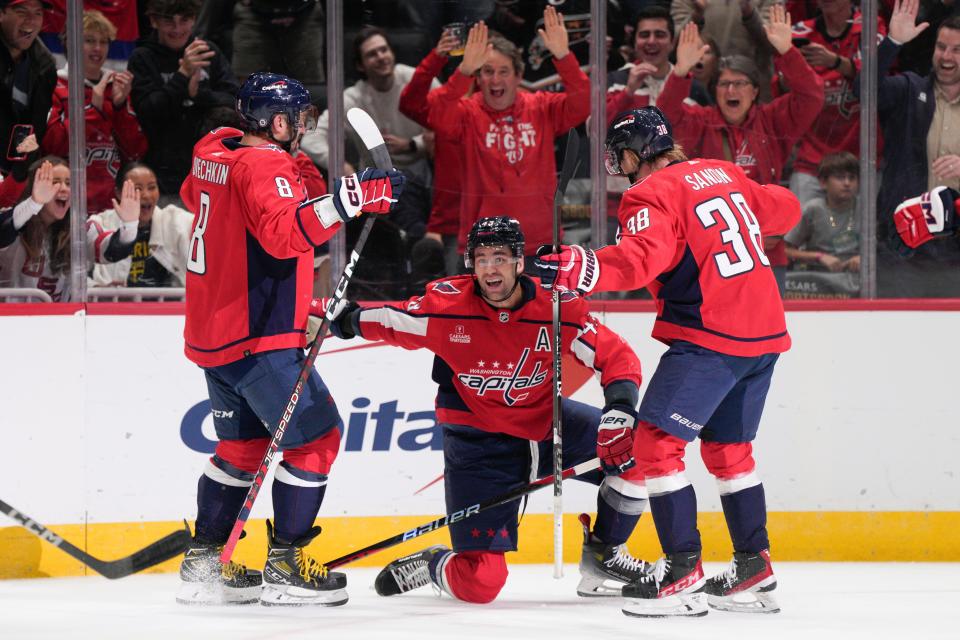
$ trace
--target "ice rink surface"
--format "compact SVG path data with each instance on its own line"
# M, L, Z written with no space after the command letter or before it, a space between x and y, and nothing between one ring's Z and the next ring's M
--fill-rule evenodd
M551 579L552 566L522 565L512 566L507 584L496 603L479 607L435 596L429 587L393 598L379 598L372 589L375 569L348 569L350 603L338 608L268 608L257 605L238 607L184 607L173 602L179 579L171 574L134 576L113 582L97 577L0 581L0 638L112 639L169 638L173 640L354 638L394 640L414 638L506 640L517 638L620 640L643 638L666 640L691 638L785 640L870 639L924 640L960 638L960 565L917 563L781 563L774 565L780 582L776 593L782 613L762 615L713 611L699 619L636 619L622 615L618 599L580 599L575 593L578 576L576 565L567 566L563 580ZM709 575L725 567L712 563L704 568Z

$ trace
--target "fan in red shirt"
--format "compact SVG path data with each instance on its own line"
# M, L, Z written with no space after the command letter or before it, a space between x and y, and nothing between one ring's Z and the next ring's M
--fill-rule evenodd
M134 76L128 71L117 72L104 68L110 43L116 38L117 28L98 10L83 11L83 59L77 64L82 64L84 83L87 191L87 215L99 213L111 207L116 176L121 166L129 161L139 159L147 151L147 142L128 100ZM69 152L69 130L68 85L65 72L59 79L53 95L52 106L42 146L48 153L67 157Z
M804 204L810 199L822 195L817 176L817 169L824 156L830 153L847 151L859 157L859 102L854 94L852 83L861 66L860 45L862 26L861 14L851 0L820 0L821 15L793 25L793 37L805 59L823 79L825 98L823 109L812 127L800 142L789 186ZM886 32L885 22L878 18L878 37Z
M311 369L279 445L284 457L276 471L272 487L274 522L268 522L268 558L263 575L233 563L224 567L218 559L279 420L285 411L304 362L305 333L312 290L314 248L335 234L342 223L364 212L388 213L399 197L404 177L396 171L367 170L335 181L332 195L308 200L299 168L289 153L316 112L301 82L275 73L253 73L239 90L237 108L247 132L225 127L206 135L195 145L191 171L179 192L187 208L195 214L187 265L185 341L186 356L204 369L218 444L199 481L195 537L180 568L182 603L244 603L258 600L269 605L337 605L347 602L345 575L329 571L302 551L321 531L313 524L323 499L329 472L338 450L342 421L334 401L316 370Z
M505 211L515 211L532 246L549 241L552 236L551 215L556 182L554 138L585 121L590 111L589 81L568 49L568 35L561 16L551 5L544 10L544 26L541 36L554 58L554 63L566 88L566 93L518 92L523 66L520 52L514 44L499 36L488 37L487 25L479 21L469 32L463 59L458 69L436 93L429 106L428 125L439 135L459 141L462 156L459 249L463 252L466 232L479 217L500 215ZM464 98L475 77L480 90L469 98Z
M572 245L554 254L549 246L541 248L539 265L546 285L583 291L627 290L647 286L656 300L658 312L652 335L669 345L640 403L635 451L649 491L651 509L664 554L651 575L623 588L624 614L644 617L704 615L708 605L725 610L770 612L779 610L769 593L777 586L769 557L764 491L752 455L752 447L776 360L790 345L782 304L763 244L764 234L783 235L800 219L800 203L787 189L774 185L758 185L733 163L717 160L690 160L674 145L670 123L655 106L622 113L608 130L605 149L607 171L626 174L634 184L625 194L619 211L620 233L618 244L595 251ZM684 473L684 447L699 436L702 456L708 471L716 477L734 550L734 560L729 571L708 580L703 575L695 493Z
M524 273L524 236L516 219L501 216L480 219L468 233L466 264L473 274L434 281L427 286L426 294L395 306L341 309L333 326L337 335L379 340L408 349L427 349L436 354L432 376L438 387L435 410L444 435L446 510L455 511L497 495L523 483L532 471L540 478L552 473L552 307L550 294ZM649 566L629 556L625 543L645 507L647 495L632 464L634 411L640 383L640 362L629 346L588 312L587 302L570 290L561 296L562 356L575 358L596 373L604 390L605 406L603 411L569 399L562 400L564 466L576 465L599 454L605 473L592 472L579 479L599 485L596 524L591 532L589 517L583 514L584 536L578 593L583 596L619 596L622 585L639 578ZM507 567L503 553L517 549L519 500L450 524L452 550L438 545L390 563L374 582L379 595L395 595L432 583L459 600L477 603L492 602L506 581Z

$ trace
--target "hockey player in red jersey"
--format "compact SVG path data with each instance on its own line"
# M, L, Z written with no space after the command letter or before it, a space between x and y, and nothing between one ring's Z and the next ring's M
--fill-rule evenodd
M670 124L656 107L648 107L619 114L608 131L605 150L608 172L627 175L633 184L619 206L619 244L594 251L576 246L562 246L559 255L542 246L540 264L545 284L587 293L649 287L658 307L653 336L669 345L641 401L635 435L637 464L645 476L653 518L665 556L655 566L654 571L623 588L625 614L641 616L704 615L708 605L725 610L771 612L779 610L769 593L777 586L769 556L764 490L755 469L752 448L776 359L790 346L781 299L763 247L763 235L783 235L800 220L800 203L789 191L775 185L758 185L733 163L716 160L690 160L674 145ZM703 575L695 493L684 473L684 448L699 436L702 459L717 482L735 554L728 571L707 580Z
M523 274L524 241L519 222L506 216L478 219L468 234L465 264L474 274L438 280L427 285L426 294L395 306L361 309L353 305L339 310L332 331L342 337L380 340L408 349L426 348L436 354L432 376L439 386L436 401L437 420L443 427L446 508L453 511L502 493L528 480L532 470L539 478L552 473L551 298L535 280ZM597 521L591 531L589 515L581 515L584 533L578 593L583 596L619 596L623 584L638 579L650 566L629 556L625 543L644 509L647 499L641 476L634 469L631 437L641 376L639 360L627 344L589 313L585 301L571 291L562 296L562 340L564 355L572 355L596 372L604 389L605 405L603 411L569 399L563 399L563 467L600 457L605 474L596 471L580 479L599 485ZM504 553L517 550L519 500L449 525L453 550L438 545L390 563L375 579L379 595L390 596L432 583L457 599L482 604L494 600L508 578Z
M238 92L237 107L247 131L221 127L196 143L191 170L180 191L186 207L196 214L187 265L185 347L187 357L204 369L219 444L199 481L195 538L180 567L182 585L178 601L186 603L239 603L336 605L346 602L345 579L304 554L304 548L321 530L313 525L323 498L328 473L338 451L342 420L324 382L314 369L310 374L280 446L284 453L272 485L274 520L267 523L269 549L264 575L232 562L222 566L219 557L259 465L300 372L312 289L314 248L329 239L345 221L363 212L387 213L400 195L404 177L396 171L368 170L336 180L331 195L309 200L289 149L308 124L312 109L309 94L300 82L278 74L252 74Z

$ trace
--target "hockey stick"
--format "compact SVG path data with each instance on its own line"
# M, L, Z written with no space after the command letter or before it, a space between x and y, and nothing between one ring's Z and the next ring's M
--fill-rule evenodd
M67 541L57 534L0 499L0 510L14 520L28 531L86 565L108 579L122 578L160 563L183 553L191 540L189 529L175 531L127 557L111 561L100 560L83 551Z
M553 436L554 502L553 506L554 524L554 579L561 579L563 574L563 527L562 480L560 472L562 468L562 416L561 403L562 399L561 340L560 296L559 287L552 287L553 331L554 344L553 353ZM559 205L568 184L579 164L579 134L573 127L568 133L562 168L560 174L553 204L553 254L559 253L559 232L560 226Z
M479 502L426 523L325 563L329 570L345 565L383 550L443 528L450 524L464 520L486 510L512 501L559 481L584 474L599 468L600 464L598 457L562 471L559 476L549 476L534 481L495 497Z
M225 564L229 562L275 455L279 448L281 440L295 409L304 385L309 376L333 318L333 314L344 296L363 248L371 231L376 216L369 214L326 310L321 326L301 368L297 381L251 485L233 528L220 556L221 561ZM393 165L381 133L369 115L360 108L351 108L347 114L348 120L369 151L376 167L386 170L391 169Z

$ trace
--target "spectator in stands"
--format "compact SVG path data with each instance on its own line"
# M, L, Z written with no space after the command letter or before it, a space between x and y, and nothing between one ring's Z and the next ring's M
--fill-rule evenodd
M527 236L528 257L532 257L538 245L550 243L552 235L552 208L556 182L554 139L586 120L590 110L590 84L568 47L568 35L561 16L549 4L544 11L544 28L539 33L552 55L566 93L517 93L524 69L520 52L514 44L500 36L489 34L484 22L477 23L469 32L462 62L429 105L428 124L438 135L458 140L462 157L459 251L463 253L467 232L478 218L511 212L520 222ZM475 81L479 90L470 97L464 97ZM533 261L529 259L529 266L536 272Z
M779 183L784 166L796 143L820 113L824 98L822 82L791 42L790 23L781 5L771 7L766 36L776 52L775 65L791 85L791 92L766 104L757 104L760 74L752 60L738 55L724 57L719 62L718 73L711 82L716 104L709 108L683 102L690 90L690 71L709 48L699 40L696 24L690 23L681 32L677 49L677 63L664 87L659 106L673 125L676 138L696 157L725 159L739 165L750 178L762 184ZM785 248L779 236L764 236L764 246L782 293L787 263Z
M423 138L424 127L402 114L399 109L400 93L413 76L414 70L411 66L396 63L395 55L385 31L378 27L367 27L359 32L353 43L354 63L362 78L344 92L344 110L358 107L368 112L381 129L393 162L408 177L403 194L395 209L386 217L406 234L407 241L411 243L424 236L430 208L430 189L432 171ZM329 112L325 111L320 117L316 130L304 137L300 147L321 167L327 167ZM353 172L353 167L345 167L345 173Z
M56 302L70 301L70 172L66 160L52 156L47 156L34 163L29 170L27 185L20 202L14 208L0 212L0 287L34 288L44 291ZM100 238L94 229L88 225L87 242L87 253L98 261L120 260L131 252L139 207L134 185L128 182L123 189L120 203L113 203L125 223L125 232L108 239Z
M82 64L85 83L85 113L87 196L87 214L98 213L110 207L114 191L115 178L122 164L142 157L146 150L147 142L129 102L133 78L129 71L116 72L103 69L110 43L116 35L116 27L99 11L92 10L83 12L83 57ZM42 147L47 154L67 157L69 152L69 121L67 68L60 71Z
M0 206L9 206L16 202L22 192L29 167L39 155L39 148L45 134L56 78L56 70L53 58L37 38L42 24L45 4L39 0L0 0L0 118L0 175L4 179L0 189Z
M677 30L683 29L690 21L697 24L704 38L712 38L725 56L740 55L753 61L757 66L759 77L760 100L765 103L771 98L770 91L771 70L770 65L772 50L765 37L762 17L774 4L780 4L783 0L739 0L735 2L728 0L674 0L671 5L671 14Z
M790 187L803 204L815 197L822 197L817 174L817 168L825 154L844 150L859 156L859 101L856 96L857 86L853 81L861 64L860 57L861 13L853 5L852 0L819 0L821 15L793 25L793 37L809 41L799 49L806 60L822 78L824 84L825 100L822 111L814 124L801 140L790 181ZM881 20L877 25L880 33L885 32L885 25Z
M444 270L447 275L459 274L462 266L458 245L461 191L460 186L461 154L458 139L436 133L434 137L434 175L431 210L427 226L427 238L441 243L444 257ZM441 37L437 45L418 66L400 96L399 109L406 116L426 128L431 104L438 98L439 86L435 79L441 72L449 59L449 54L459 43L459 37L446 32Z
M622 111L645 106L656 106L672 66L669 60L675 32L673 19L667 7L651 4L637 11L637 19L633 33L632 62L608 75L606 102L606 117L608 126ZM624 176L608 176L606 180L607 200L607 244L615 244L618 226L616 216L623 192L630 186L630 181Z
M710 92L711 82L718 71L719 60L722 56L716 41L700 33L700 38L707 47L701 58L694 66L691 71L692 81L688 100L702 106L711 106L716 104L715 96Z
M684 28L678 40L676 65L666 82L658 105L673 125L675 134L693 157L726 159L740 166L750 178L762 184L779 182L786 162L795 144L820 113L824 98L823 84L791 41L791 30L782 6L776 5L771 9L771 19L766 26L767 36L777 52L776 66L790 84L792 91L766 104L757 104L760 76L754 61L738 55L723 57L719 62L718 71L709 85L715 100L714 106L705 107L686 103L692 81L690 72L709 49L699 38L696 24L690 23Z
M320 93L320 87L325 81L324 64L325 21L322 7L314 0L242 0L234 4L233 17L233 68L238 78L242 81L251 73L259 71L269 71L297 78L306 85L312 96Z
M857 215L857 196L859 185L859 163L856 157L848 152L839 152L826 155L818 168L818 176L825 198L813 198L803 208L802 218L796 227L785 235L787 246L787 257L795 264L800 263L808 265L815 270L860 272L859 222Z
M172 203L162 208L157 206L160 194L156 175L149 166L137 162L126 165L115 181L117 197L121 197L123 186L128 180L133 183L139 200L137 230L131 254L120 261L94 266L91 277L91 286L184 287L194 215ZM111 209L90 217L89 223L96 227L101 244L124 225L124 221L117 209Z
M126 0L82 0L83 10L100 11L116 29L116 35L111 41L104 66L105 69L121 71L126 69L127 63L139 37L138 6L145 3ZM40 39L52 54L58 69L67 64L63 37L67 24L67 5L69 0L43 0L47 8L44 14L44 19Z
M144 160L156 171L161 193L161 205L179 200L179 189L190 168L193 145L206 132L201 130L201 123L216 109L233 110L238 86L228 62L216 46L191 35L199 6L199 0L150 0L148 6L151 23L157 32L136 48L131 56L128 67L134 76L132 92L133 105L149 141L149 148Z
M662 6L651 5L638 12L638 18L634 32L633 55L633 62L608 76L608 87L606 99L606 117L609 125L618 114L625 110L647 106L657 106L657 101L672 66L668 59L673 46L674 30L674 23L669 11Z
M918 6L917 23L927 22L930 26L908 43L904 43L898 52L896 68L900 72L911 71L920 76L925 76L931 73L931 60L934 50L936 37L941 23L952 16L960 15L960 3L955 0L920 0ZM888 25L895 5L895 0L881 0L878 11Z
M941 185L957 189L960 185L960 137L956 133L960 120L960 17L954 16L942 22L937 32L930 74L922 77L910 72L892 76L888 75L902 44L911 42L928 27L927 23L916 24L918 0L905 0L896 4L891 17L889 33L878 47L878 115L884 136L883 173L877 201L878 235L882 241L878 255L878 289L881 296L904 297L960 297L960 248L955 238L923 244L908 261L897 256L892 216L897 206L906 199ZM859 89L859 82L854 81L854 88Z

